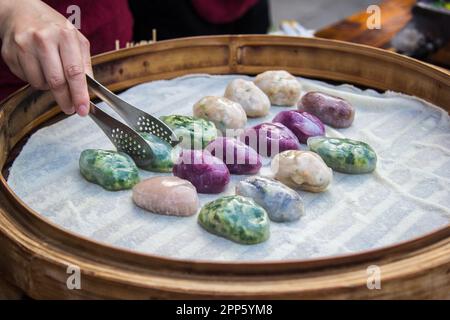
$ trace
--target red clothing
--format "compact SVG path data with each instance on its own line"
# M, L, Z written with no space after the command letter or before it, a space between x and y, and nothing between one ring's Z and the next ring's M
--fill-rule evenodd
M200 16L207 21L214 24L221 24L233 22L241 17L252 7L259 1L257 0L192 0L192 3L195 9Z
M81 27L80 31L89 39L91 46L91 55L115 49L115 40L119 40L122 47L127 42L132 40L132 33L133 19L128 7L128 0L43 0L50 6L68 18L73 13L67 13L67 8L71 5L76 5L80 7L81 15ZM21 87L25 85L25 83L13 75L3 61L0 58L0 101L8 95Z

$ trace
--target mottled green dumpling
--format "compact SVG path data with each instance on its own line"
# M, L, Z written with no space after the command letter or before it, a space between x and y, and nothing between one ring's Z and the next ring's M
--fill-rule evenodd
M80 172L86 180L97 184L110 191L115 191L127 189L131 189L135 184L139 182L139 176L138 169L131 157L124 153L112 151L96 149L87 149L82 152L80 156L79 163Z
M217 130L213 122L203 119L190 116L176 115L171 115L167 116L162 116L161 120L167 124L174 132L178 137L182 137L181 147L187 149L202 149L206 147L206 145L217 137Z
M262 242L268 239L270 234L269 227L269 221L267 212L260 206L256 204L253 200L240 196L225 196L206 204L201 210L198 217L199 224L209 232L226 238L241 244L254 244Z
M363 142L345 138L312 137L308 139L307 143L310 150L320 155L326 164L333 169L340 172L354 174L369 173L375 170L377 162L377 156L374 150L367 144Z
M153 152L153 156L152 160L150 164L141 168L149 171L160 172L171 172L174 164L174 160L177 159L179 148L173 148L170 144L156 136L149 133L139 132L140 135L147 141L151 148Z

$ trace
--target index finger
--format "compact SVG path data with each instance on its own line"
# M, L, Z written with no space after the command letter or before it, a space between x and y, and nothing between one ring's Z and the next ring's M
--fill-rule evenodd
M76 29L75 29L61 31L66 33L59 45L59 49L62 63L65 75L69 88L73 104L75 107L77 113L81 116L86 116L89 111L89 95L88 91L83 57Z

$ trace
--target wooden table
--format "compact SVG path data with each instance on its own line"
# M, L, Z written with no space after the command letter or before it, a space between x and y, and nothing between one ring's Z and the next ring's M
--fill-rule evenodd
M365 11L354 14L345 19L318 31L315 35L322 38L341 40L351 42L368 45L380 48L390 49L390 41L412 18L411 10L415 4L417 0L385 0L380 4L381 12L381 20L382 28L378 30L376 29L370 31L367 27L367 20L370 14ZM429 62L450 68L450 44L437 52L429 58Z

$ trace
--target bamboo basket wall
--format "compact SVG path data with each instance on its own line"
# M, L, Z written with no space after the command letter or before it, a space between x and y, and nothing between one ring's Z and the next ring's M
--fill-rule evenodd
M251 263L226 263L176 260L141 254L105 245L63 230L29 208L12 192L2 174L0 183L0 276L33 298L289 298L343 298L450 298L450 225L411 241L379 249L342 256L301 261ZM442 69L386 51L337 41L274 36L220 36L172 40L103 54L93 59L96 78L116 92L147 81L171 78L193 73L230 74L255 74L272 69L284 69L296 75L356 84L382 90L393 90L420 97L450 111L450 73ZM26 136L60 113L49 93L34 91L27 86L0 104L0 168L4 168L13 148ZM81 290L69 290L66 285L68 265L78 265L81 271ZM368 290L366 268L374 264L381 268L381 290Z

